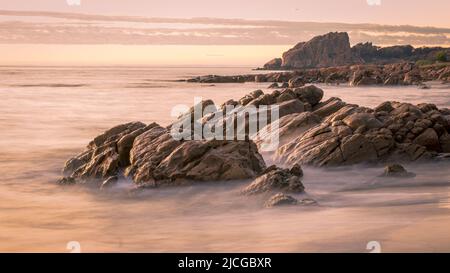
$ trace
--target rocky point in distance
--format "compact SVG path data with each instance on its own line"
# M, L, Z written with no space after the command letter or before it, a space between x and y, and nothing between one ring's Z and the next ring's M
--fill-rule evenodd
M335 32L315 37L309 41L300 43L284 53L281 58L276 58L268 62L259 70L282 70L284 71L261 74L254 74L230 76L209 75L188 79L187 82L214 83L235 83L256 81L261 82L271 82L276 83L271 87L297 87L307 84L321 83L332 84L349 84L354 86L375 85L417 85L427 88L423 83L429 81L441 81L445 83L450 83L450 63L446 62L450 59L450 48L430 47L415 48L409 45L400 46L382 47L375 46L370 43L361 43L351 47L348 34L344 32L339 33Z

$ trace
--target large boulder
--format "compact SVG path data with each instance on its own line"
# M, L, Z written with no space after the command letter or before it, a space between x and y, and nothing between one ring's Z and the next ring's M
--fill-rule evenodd
M131 147L128 143L132 143L139 132L141 133L152 128L153 124L147 126L140 122L132 122L113 127L93 139L89 144L84 151L67 161L63 169L64 176L71 178L60 180L63 182L68 180L73 181L76 179L86 180L91 179L104 179L117 174L119 168L126 166L129 162L128 158Z
M310 86L300 87L302 88L297 88L293 91L299 100L304 101L302 102L308 103L312 106L314 106L318 104L322 99L324 94L323 90L313 85L308 85Z
M265 164L255 145L252 141L202 140L198 140L178 141L173 139L165 129L160 127L148 131L137 138L130 154L131 165L126 169L126 175L131 176L136 183L154 183L154 185L183 183L188 180L204 181L231 180L253 178L265 169Z
M439 140L439 138L435 130L431 128L428 128L413 140L414 143L419 145L424 146L429 149L435 151L439 151L441 150Z

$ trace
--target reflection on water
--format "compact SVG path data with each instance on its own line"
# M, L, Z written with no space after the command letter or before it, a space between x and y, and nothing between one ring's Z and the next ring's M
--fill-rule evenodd
M318 200L319 206L276 209L262 209L265 196L245 197L239 195L239 189L249 181L210 183L189 187L153 190L133 195L128 194L129 181L121 181L118 187L107 192L77 186L62 187L55 184L64 161L83 147L95 135L116 124L136 120L147 122L156 121L165 125L171 122L170 109L177 104L192 104L195 96L210 98L219 104L231 98L237 99L256 88L264 89L269 84L259 83L206 85L172 81L178 79L205 74L229 74L252 73L248 68L15 68L0 68L0 132L0 251L50 251L65 252L67 241L79 241L83 251L345 251L364 252L368 241L380 241L384 251L450 251L450 239L447 231L450 224L449 211L450 184L449 163L406 166L409 170L418 173L417 177L400 181L379 180L376 176L383 171L381 167L348 167L330 171L306 168L304 181L309 196ZM337 96L349 102L367 106L374 106L385 100L434 103L441 107L450 107L449 89L443 87L421 90L415 87L387 88L358 88L323 86L327 97Z

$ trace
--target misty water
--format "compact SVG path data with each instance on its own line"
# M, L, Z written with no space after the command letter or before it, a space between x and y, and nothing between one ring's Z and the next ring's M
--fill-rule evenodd
M92 138L114 125L131 121L156 122L166 126L175 119L170 115L173 107L180 104L191 106L195 97L214 100L218 105L229 99L237 99L256 89L267 91L268 83L222 84L203 84L174 81L206 74L234 74L253 73L250 68L216 68L86 67L76 68L54 67L0 67L0 251L34 251L67 252L67 242L78 241L83 252L108 251L154 252L167 251L259 252L276 251L305 252L309 251L332 252L337 251L368 252L366 246L369 241L378 241L383 251L450 251L450 165L449 161L404 165L408 170L416 173L417 177L399 180L381 180L376 176L383 172L383 166L355 166L328 170L304 167L306 196L316 199L320 205L270 209L262 208L267 196L244 197L239 194L240 189L251 181L212 182L177 188L155 189L131 195L128 190L131 186L131 181L121 181L117 187L107 191L78 186L60 186L56 182L61 176L61 168L69 157L81 151ZM429 102L441 107L450 107L450 87L432 82L432 88L425 90L414 87L375 87L321 86L325 91L325 97L337 96L347 102L372 107L386 100L416 103Z

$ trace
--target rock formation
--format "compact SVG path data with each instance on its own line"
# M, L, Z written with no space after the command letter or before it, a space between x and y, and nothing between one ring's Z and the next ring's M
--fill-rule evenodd
M116 181L116 176L123 175L131 178L135 183L155 186L180 184L191 181L208 181L246 179L254 177L265 169L265 164L253 141L197 140L183 141L174 139L170 134L168 129L162 127L155 123L148 125L138 122L134 122L117 126L94 138L84 151L66 162L63 172L65 176L60 182L64 184L79 182L100 182L104 180L103 187Z
M299 43L291 49L284 53L282 57L281 67L286 68L317 68L335 66L340 66L353 64L361 62L352 53L348 34L344 32L339 33L330 33L320 36L315 37L309 41Z
M422 103L417 105L390 101L382 103L373 109L347 103L336 97L323 100L324 92L319 88L310 85L297 88L289 88L266 93L257 89L237 101L229 100L220 107L215 107L212 101L206 100L193 107L170 126L163 127L155 123L146 125L140 122L131 122L113 127L93 139L84 151L67 161L64 168L65 177L60 180L61 184L88 183L105 188L115 184L121 177L128 177L141 187L169 186L202 181L219 181L257 178L241 192L248 195L270 192L300 193L305 190L301 180L303 173L299 165L336 166L365 163L404 162L441 158L443 153L450 153L450 110L446 108L439 109L433 104ZM221 130L220 124L235 126L240 117L247 117L242 125L230 139L220 140L201 137L197 139L176 139L173 134L178 122L184 122L202 129ZM259 116L263 113L259 106L277 106L280 114L270 118L253 134L248 131L251 116ZM276 150L263 151L275 162L291 168L285 169L274 166L267 168L259 151L273 138L276 133L278 140ZM202 110L210 107L212 111L199 118L192 114L198 106ZM187 137L198 136L192 131L187 131ZM230 114L226 110L227 106L234 106ZM245 138L238 139L242 132ZM393 167L391 173L399 168ZM248 111L257 108L256 112Z
M332 84L349 84L355 86L380 85L392 86L393 85L416 85L423 86L423 83L429 81L440 81L444 83L450 83L450 65L446 64L439 64L427 66L420 66L414 63L403 63L387 64L383 65L367 64L351 65L335 67L308 69L296 69L295 71L283 72L273 72L265 74L230 76L205 76L188 79L187 82L210 83L215 83L232 82L237 83L258 81L259 82L267 82L280 83L279 89L289 87L294 88L303 86L307 84L321 83ZM277 88L273 84L271 88Z
M264 65L264 70L287 69L320 68L360 64L388 64L406 62L416 62L422 60L432 62L436 60L437 54L443 52L447 55L447 59L450 60L450 48L430 47L415 48L410 45L398 45L386 47L380 47L372 45L372 43L361 43L351 47L348 34L344 32L332 32L324 35L317 36L306 42L301 42L282 54L282 58L277 58L270 61Z

